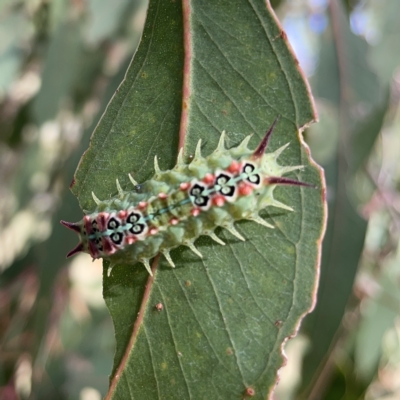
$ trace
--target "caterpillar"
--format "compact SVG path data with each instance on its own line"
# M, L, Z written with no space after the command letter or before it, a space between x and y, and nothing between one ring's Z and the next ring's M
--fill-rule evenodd
M250 220L269 228L274 227L259 216L259 211L268 206L278 207L293 212L291 207L273 198L274 188L278 185L289 185L315 187L310 184L282 176L291 171L302 169L304 166L282 166L277 163L278 156L288 147L288 143L272 153L265 153L270 138L278 119L277 117L255 150L248 150L248 145L251 135L247 136L239 146L229 149L225 149L225 134L223 130L216 149L205 159L201 154L201 139L197 145L193 160L187 165L183 160L183 150L179 152L176 165L172 170L160 171L156 155L154 163L155 173L153 178L139 185L129 173L130 179L137 191L124 191L116 179L118 195L110 199L100 201L92 191L92 196L97 206L94 211L84 216L80 222L74 223L60 221L62 225L78 233L80 240L78 245L67 254L67 258L79 252L89 253L93 259L102 258L110 261L109 275L113 266L123 263L141 262L152 276L149 260L161 252L171 267L176 267L170 255L171 250L181 245L186 245L198 256L203 257L193 242L201 235L207 235L220 245L226 245L214 232L217 227L223 227L240 240L245 240L234 226L234 222L243 219Z

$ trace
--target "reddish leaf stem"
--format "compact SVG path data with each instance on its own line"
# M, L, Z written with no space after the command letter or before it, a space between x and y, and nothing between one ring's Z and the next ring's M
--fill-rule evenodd
M155 273L158 267L159 255L153 260L152 266L152 270L153 276L149 276L144 292L140 309L133 327L132 334L129 341L128 345L126 347L125 352L117 369L114 375L111 380L109 389L107 394L104 400L110 400L119 381L124 371L126 365L128 361L131 350L132 349L137 338L140 327L142 325L149 298L150 296L153 283L154 283Z
M183 147L185 139L187 128L189 109L189 100L191 89L191 79L190 68L192 52L191 42L190 25L190 5L189 0L182 0L183 14L183 24L184 46L184 62L183 83L183 87L182 110L180 127L179 138L179 149Z

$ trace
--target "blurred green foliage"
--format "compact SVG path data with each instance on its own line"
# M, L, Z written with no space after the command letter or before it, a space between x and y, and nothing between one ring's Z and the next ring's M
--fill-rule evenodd
M145 9L142 1L25 1L9 0L0 3L0 257L0 397L27 399L99 399L106 393L115 345L111 320L101 297L101 265L80 259L67 263L58 249L72 247L75 239L58 225L59 218L74 220L81 212L68 187L81 155L87 149L91 132L122 79L139 40ZM283 1L276 1L278 14L309 77L320 116L320 123L307 130L305 135L316 161L325 167L328 184L329 222L324 247L317 307L307 318L298 337L288 343L289 365L282 370L282 378L277 390L277 399L379 399L400 397L400 330L399 317L400 269L399 232L400 228L399 101L400 26L397 21L400 3L392 0L336 1Z

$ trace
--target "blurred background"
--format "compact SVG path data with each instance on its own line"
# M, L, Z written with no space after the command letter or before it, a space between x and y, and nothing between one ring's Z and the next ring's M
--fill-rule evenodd
M138 43L145 18L146 0L5 0L0 3L0 399L66 399L99 400L106 394L114 350L113 326L102 297L102 265L84 255L65 261L65 252L75 245L76 237L59 225L59 219L78 220L82 212L68 188L82 153L87 149L90 136L108 102L121 81ZM281 371L281 379L275 395L276 400L303 399L400 399L400 258L399 241L400 219L400 68L400 2L396 0L274 0L273 4L299 60L310 81L321 121L304 132L315 160L325 168L328 188L329 218L324 247L317 308L304 321L299 335L287 344L288 365Z

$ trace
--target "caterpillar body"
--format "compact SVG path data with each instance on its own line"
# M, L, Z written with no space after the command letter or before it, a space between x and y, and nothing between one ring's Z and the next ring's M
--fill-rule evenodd
M222 227L241 240L245 240L234 227L234 222L243 219L250 220L270 228L274 227L258 215L259 211L268 206L273 206L292 211L291 207L274 199L273 192L276 185L314 186L309 184L282 176L291 171L300 169L304 166L281 166L276 161L289 143L272 153L265 153L271 135L278 119L276 119L266 133L258 147L252 151L247 146L251 136L247 136L239 146L226 150L224 143L225 132L222 132L217 148L205 159L201 154L201 139L198 143L193 160L188 164L184 163L182 149L179 153L176 166L172 170L161 171L155 157L155 174L153 178L140 185L141 191L124 191L117 180L118 195L110 199L101 201L92 193L97 206L95 210L76 223L60 221L66 227L78 233L80 240L79 244L67 254L67 258L79 252L89 253L93 259L102 258L110 261L109 274L113 265L124 263L142 262L149 273L152 274L149 261L161 252L171 266L175 266L170 254L171 250L181 245L187 245L198 257L203 256L194 245L194 241L201 235L207 235L221 245L226 244L213 232L218 226ZM134 187L139 184L129 175Z

